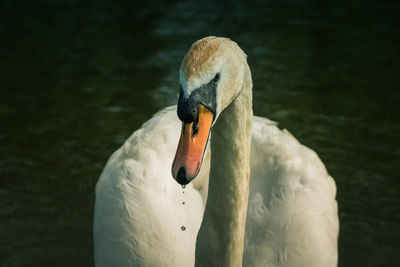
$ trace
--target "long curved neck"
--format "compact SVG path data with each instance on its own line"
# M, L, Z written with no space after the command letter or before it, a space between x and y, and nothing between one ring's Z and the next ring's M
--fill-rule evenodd
M242 266L243 247L248 200L250 171L250 152L252 113L252 85L250 71L248 71L241 91L237 98L222 112L212 130L211 145L211 163L208 198L202 223L197 237L195 266Z

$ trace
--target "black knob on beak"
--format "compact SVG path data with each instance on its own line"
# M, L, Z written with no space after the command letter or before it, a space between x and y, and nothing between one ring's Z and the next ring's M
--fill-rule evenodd
M190 123L194 121L197 117L198 113L198 106L197 108L198 103L196 103L190 98L185 98L183 95L182 87L180 90L180 96L179 94L177 113L180 120L185 123Z

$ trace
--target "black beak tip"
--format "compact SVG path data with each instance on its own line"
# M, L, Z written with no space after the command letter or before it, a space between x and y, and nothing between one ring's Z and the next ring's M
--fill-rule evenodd
M183 185L189 184L187 183L191 182L187 179L186 172L186 171L184 167L181 167L178 172L177 175L176 181L180 184Z

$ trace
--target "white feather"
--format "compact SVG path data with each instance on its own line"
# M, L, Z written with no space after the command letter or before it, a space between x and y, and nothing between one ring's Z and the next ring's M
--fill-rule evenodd
M193 266L196 237L202 218L207 194L210 154L208 150L199 176L183 190L171 176L171 166L179 136L180 122L176 115L176 105L165 109L158 113L131 136L110 158L97 184L94 224L95 256L96 266ZM337 246L338 224L335 183L314 151L302 145L286 130L279 130L274 122L254 116L252 132L250 193L245 234L244 266L337 266ZM181 226L185 226L186 230L182 231Z

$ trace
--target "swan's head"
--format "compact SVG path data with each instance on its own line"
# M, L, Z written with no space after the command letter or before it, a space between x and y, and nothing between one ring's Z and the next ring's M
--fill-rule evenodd
M217 120L220 114L239 94L243 84L247 65L246 56L236 43L226 38L215 37L211 36L199 40L193 44L185 56L182 63L180 71L180 91L177 110L178 116L182 122L182 131L174 161L172 167L172 175L180 184L185 185L195 178L199 172L211 129L211 127Z

